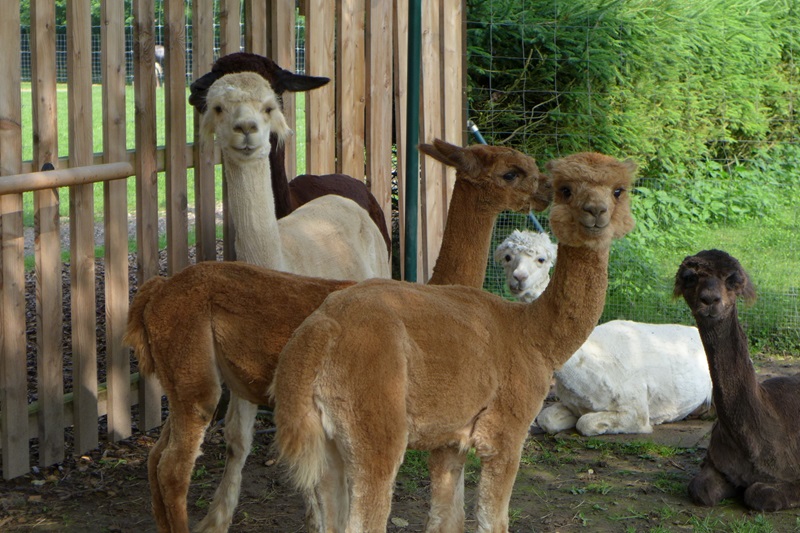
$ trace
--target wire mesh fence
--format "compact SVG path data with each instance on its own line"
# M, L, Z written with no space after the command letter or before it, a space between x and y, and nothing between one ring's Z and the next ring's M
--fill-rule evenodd
M700 5L688 0L671 2L572 0L468 0L467 9L468 114L489 143L511 145L535 157L542 167L547 160L580 151L598 151L635 160L640 168L632 205L638 228L613 247L610 262L610 286L603 321L619 318L658 323L669 322L694 323L684 303L671 298L674 275L683 257L711 247L725 250L738 258L753 279L760 299L741 315L753 343L766 350L800 352L800 268L800 243L796 237L800 224L800 180L797 173L800 150L800 123L795 108L800 89L797 66L800 16L786 4L763 10L744 2L721 1ZM529 217L507 213L497 220L493 248L515 229L535 229ZM485 288L510 298L501 267L489 257ZM546 213L538 217L548 231Z

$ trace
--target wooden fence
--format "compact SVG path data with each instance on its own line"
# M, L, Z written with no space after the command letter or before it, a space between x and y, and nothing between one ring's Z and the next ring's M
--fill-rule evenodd
M202 142L187 143L185 1L163 0L166 54L164 96L167 120L165 146L156 146L155 0L133 0L135 117L125 116L124 3L110 0L102 2L102 109L92 109L91 18L89 2L67 2L69 156L58 157L55 63L55 10L53 0L31 0L32 118L33 158L23 161L20 53L0 55L0 222L2 226L0 329L0 443L3 479L11 479L30 471L31 439L38 439L38 465L45 466L64 460L66 427L72 426L74 455L97 447L101 437L116 441L132 435L132 406L137 405L137 430L156 428L162 421L159 383L130 374L131 353L121 344L129 303L128 220L136 214L136 279L141 282L158 273L158 216L165 217L168 273L178 272L189 264L187 168L195 168L196 260L216 259L214 176L220 155ZM401 224L403 228L408 0L300 0L300 12L306 23L306 73L331 78L333 82L305 96L307 173L343 172L366 180L391 221L393 133L396 139ZM420 140L442 137L452 142L464 141L464 0L423 1ZM239 51L243 19L245 50L268 55L283 67L294 65L295 0L216 0L192 0L192 53L195 77L209 70L214 60L214 23L218 15L220 55ZM424 157L420 168L419 280L426 281L438 253L453 176L440 164ZM65 395L60 201L69 201L70 249L69 271L72 392ZM105 315L96 320L94 213L95 182L103 182ZM23 214L23 193L32 192L35 214L35 295L26 295ZM13 2L0 18L0 46L8 52L20 50L20 2ZM36 297L35 354L26 351L26 297ZM106 339L106 382L98 381L97 329L104 328ZM36 401L30 403L27 382L28 368L36 368ZM164 180L167 212L158 214L157 180ZM295 123L295 95L286 93L284 104L288 121ZM135 121L135 150L126 150L126 121ZM287 174L295 175L295 146L291 140L287 148ZM127 205L126 180L136 179L136 206ZM92 113L102 113L102 132L92 130ZM93 135L102 135L102 153L93 153ZM107 414L107 435L100 435L98 420ZM39 172L49 162L56 170Z

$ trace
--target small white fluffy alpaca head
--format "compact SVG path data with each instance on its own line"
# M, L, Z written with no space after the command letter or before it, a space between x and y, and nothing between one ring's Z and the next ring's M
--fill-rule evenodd
M270 150L270 134L275 133L281 143L292 133L282 112L278 97L267 80L260 75L252 72L240 72L226 75L215 81L209 89L206 97L207 107L201 119L201 131L206 137L216 136L216 141L226 158L243 162L257 158L267 158Z
M530 302L538 298L549 284L549 272L555 261L556 257L557 247L546 233L514 230L496 249L494 255L495 261L502 265L504 269L508 286L514 296L524 302Z

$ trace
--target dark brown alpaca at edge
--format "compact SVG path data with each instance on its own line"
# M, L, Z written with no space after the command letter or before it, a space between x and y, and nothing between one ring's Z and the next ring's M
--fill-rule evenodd
M800 375L771 378L759 384L749 355L747 338L738 319L736 301L739 296L749 303L755 300L755 290L747 274L736 259L723 251L708 250L686 258L676 274L674 295L685 299L695 318L707 356L713 384L713 396L718 418L712 430L710 443L699 474L689 483L689 495L695 503L711 507L723 499L743 495L745 506L760 511L776 511L800 506Z

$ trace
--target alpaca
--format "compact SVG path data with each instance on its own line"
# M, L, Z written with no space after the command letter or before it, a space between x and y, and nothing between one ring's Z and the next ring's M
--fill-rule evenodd
M294 330L330 293L354 282L322 280L280 273L237 262L209 262L190 266L169 279L155 277L141 286L131 305L124 342L133 347L143 375L156 375L164 386L171 412L147 461L155 519L160 531L188 531L186 498L193 465L220 394L222 381L226 383L244 407L227 419L225 433L229 456L225 471L208 514L198 527L199 531L226 531L238 500L242 466L250 450L256 405L271 403L266 394L280 351ZM437 140L431 145L420 145L420 151L456 169L456 178L441 248L430 283L461 283L479 287L483 282L494 223L499 212L509 210L545 209L549 202L549 193L533 159L506 147L478 146L462 148Z
M387 252L391 253L391 240L384 214L377 200L364 183L350 176L342 174L329 174L320 176L304 174L289 181L285 169L285 147L273 133L270 137L270 149L269 158L276 217L281 218L308 202L323 195L334 194L353 200L366 210L382 234L387 248ZM214 64L211 71L191 83L189 102L201 113L205 112L207 105L206 101L208 90L215 81L226 74L241 72L256 72L267 80L279 98L286 91L294 92L311 90L329 83L329 78L295 74L282 68L269 58L251 53L239 52L220 57Z
M542 410L536 418L537 424L547 433L556 433L574 427L584 436L618 433L652 433L652 425L681 420L699 408L710 406L712 386L704 350L696 328L677 324L649 324L623 320L615 320L597 326L586 341L555 374L557 403Z
M559 240L558 257L552 282L540 298L529 304L510 302L476 288L416 285L389 280L369 280L334 293L296 330L281 354L270 391L275 400L276 444L280 462L287 466L293 483L301 492L317 494L323 506L324 530L384 532L390 510L394 480L407 448L430 451L432 502L426 531L464 531L465 516L463 502L463 468L468 449L474 448L482 463L476 516L477 532L508 532L508 507L524 441L549 389L552 374L582 345L601 315L605 298L610 241L623 236L634 227L628 196L635 164L598 153L581 153L548 162L554 195L549 224Z
M336 195L326 195L304 205L283 218L276 219L270 176L269 152L270 148L269 137L273 131L281 140L290 131L279 108L277 96L266 79L252 71L223 75L211 85L206 95L207 108L201 118L200 130L204 136L215 137L221 148L226 170L233 223L236 230L235 247L238 259L269 268L337 279L360 280L373 277L391 277L388 253L383 250L383 237L364 209L351 200Z
M745 506L760 511L774 511L800 506L800 417L800 375L771 378L759 384L750 358L747 339L738 318L736 300L740 296L748 303L754 302L756 294L749 277L737 260L724 251L707 250L685 258L676 273L674 295L683 297L695 318L706 353L713 383L713 396L717 417L700 471L689 483L689 496L698 505L713 506L723 499L743 494Z
M495 261L503 266L508 288L513 296L524 302L529 303L539 297L546 287L550 280L549 273L556 257L557 245L551 242L550 238L547 233L515 230L496 248L494 255Z

